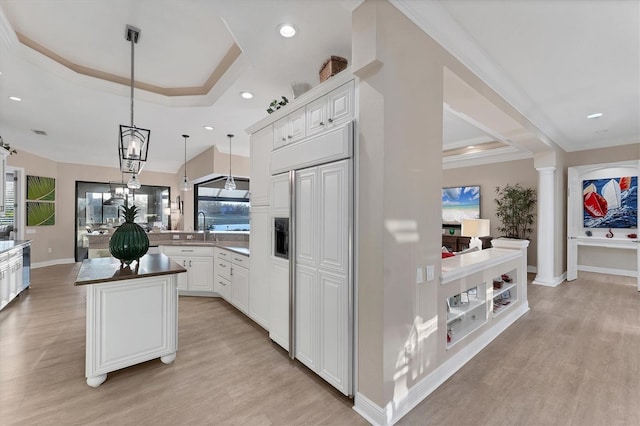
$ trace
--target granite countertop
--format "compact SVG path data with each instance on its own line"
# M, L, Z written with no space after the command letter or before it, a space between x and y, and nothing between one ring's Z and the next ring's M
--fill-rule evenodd
M249 256L250 254L249 248L244 247L228 246L221 246L219 247L242 255Z
M31 244L31 240L0 240L0 254L12 250L12 249L21 247L26 246Z
M133 262L134 270L128 267L122 268L119 260L112 257L98 258L84 260L81 265L74 285L82 285L133 279L186 272L186 269L163 254L147 254L140 259L140 263Z

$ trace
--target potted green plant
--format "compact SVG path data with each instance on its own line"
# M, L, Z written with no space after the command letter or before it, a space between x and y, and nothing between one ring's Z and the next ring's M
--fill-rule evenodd
M532 226L534 223L536 201L536 191L532 188L524 188L518 182L514 185L507 185L503 187L496 187L495 191L498 197L494 200L497 206L496 215L501 220L501 225L497 229L505 237L519 239L528 239L528 235L532 232Z
M271 102L267 111L270 114L288 104L289 100L284 96L282 96L280 101L279 102L276 98Z

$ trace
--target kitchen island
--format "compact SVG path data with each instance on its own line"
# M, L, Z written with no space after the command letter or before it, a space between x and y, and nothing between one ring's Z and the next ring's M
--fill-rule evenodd
M147 254L141 258L139 264L134 261L133 268L120 266L120 261L114 258L87 259L83 261L75 282L77 286L86 286L86 360L85 373L88 385L94 387L100 386L107 379L107 373L159 357L163 363L170 364L175 360L177 348L178 295L177 290L177 274L187 272L184 268L163 254Z

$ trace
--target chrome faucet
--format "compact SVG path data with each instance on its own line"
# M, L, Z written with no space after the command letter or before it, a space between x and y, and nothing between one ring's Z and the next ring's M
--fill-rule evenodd
M203 237L204 241L207 241L207 234L206 223L206 219L205 212L203 211L199 211L198 214L198 219L201 214L202 214L203 220Z

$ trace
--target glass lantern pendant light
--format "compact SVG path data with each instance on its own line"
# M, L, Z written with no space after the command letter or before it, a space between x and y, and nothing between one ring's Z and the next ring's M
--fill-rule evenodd
M150 130L136 127L134 123L134 47L138 40L140 33L140 29L127 24L125 38L131 45L131 75L130 86L131 108L130 115L131 119L130 126L124 125L120 125L119 138L119 152L120 168L123 173L139 174L147 161L147 157L150 137Z
M186 155L186 146L187 138L189 138L189 135L183 134L182 136L184 139L184 174L180 187L182 191L189 191L193 188L187 176Z
M229 174L226 181L224 188L226 190L234 190L236 189L236 185L233 177L231 173L231 153L232 155L231 148L231 139L235 136L232 134L228 134L229 139L230 143L229 156Z

